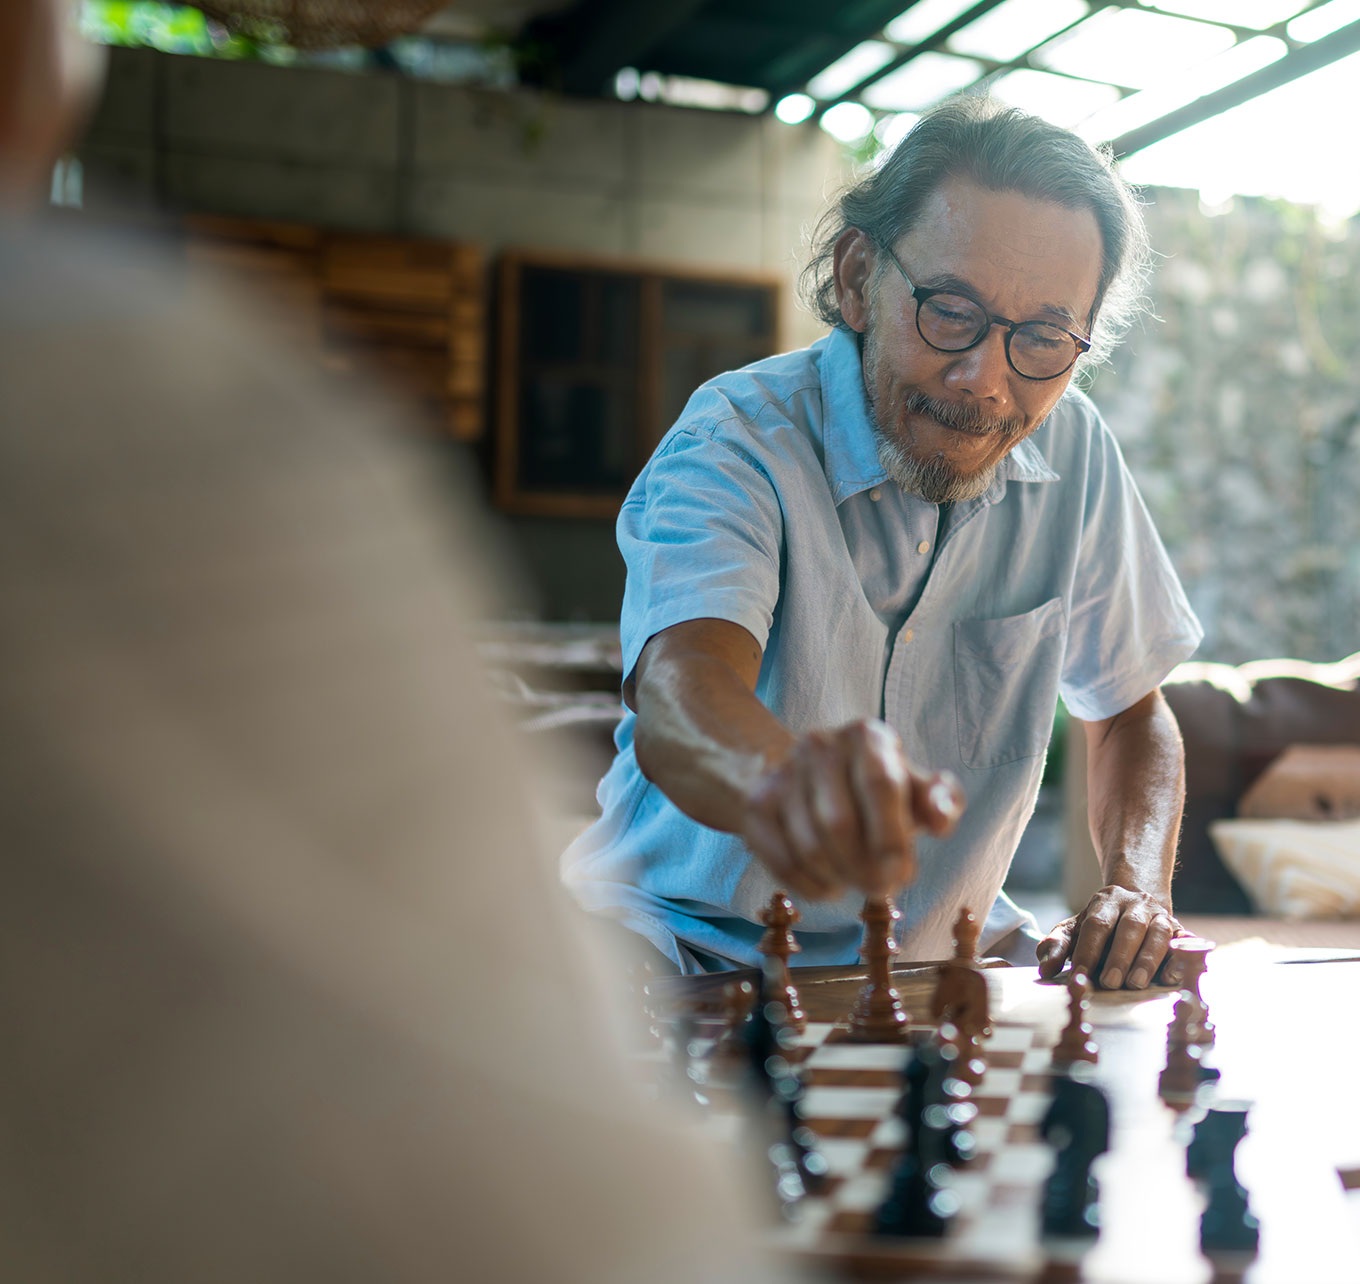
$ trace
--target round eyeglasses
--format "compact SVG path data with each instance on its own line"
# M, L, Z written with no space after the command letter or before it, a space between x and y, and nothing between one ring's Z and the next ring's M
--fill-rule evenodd
M1090 339L1052 323L1037 320L1017 322L988 312L978 301L947 290L923 288L914 284L892 250L881 246L910 289L916 304L916 327L923 341L940 352L956 353L968 350L980 344L994 325L1007 329L1004 344L1007 361L1019 376L1030 381L1044 381L1056 378L1069 371L1081 355L1090 349Z

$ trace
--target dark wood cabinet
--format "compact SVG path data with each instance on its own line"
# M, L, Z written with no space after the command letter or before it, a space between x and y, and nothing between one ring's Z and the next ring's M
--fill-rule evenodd
M528 515L608 517L614 514L636 474L697 386L715 375L778 352L781 280L769 274L732 275L514 251L501 256L498 276L497 401L495 413L495 499L504 511Z

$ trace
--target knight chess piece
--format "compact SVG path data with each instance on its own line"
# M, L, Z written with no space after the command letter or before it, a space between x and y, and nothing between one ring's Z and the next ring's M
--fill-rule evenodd
M787 1025L800 1033L805 1030L807 1018L801 1006L800 997L791 977L788 961L791 955L802 951L792 930L802 916L784 891L780 890L773 894L767 907L761 912L760 919L767 929L757 947L767 960L773 960L778 968L772 996L784 1004Z
M1069 1015L1067 1024L1054 1051L1052 1060L1055 1069L1062 1069L1077 1063L1094 1063L1098 1061L1098 1048L1092 1036L1093 1031L1089 1018L1090 979L1085 972L1073 971L1066 980L1069 997Z
M955 955L940 967L931 1005L931 1017L938 1024L951 1023L968 1037L985 1038L991 1034L987 981L977 961L977 944L980 928L975 915L965 906L954 923Z
M867 898L860 917L866 926L861 953L868 970L868 980L860 992L848 1018L848 1039L859 1042L896 1042L906 1040L910 1018L891 979L891 961L899 947L893 931L902 914L888 895Z

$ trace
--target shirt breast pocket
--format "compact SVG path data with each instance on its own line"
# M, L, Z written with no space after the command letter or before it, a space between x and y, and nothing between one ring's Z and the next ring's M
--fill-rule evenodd
M1065 615L1061 598L1055 598L1024 614L998 619L959 621L953 625L956 708L962 762L970 768L988 768L1044 754L1050 738L1058 695L1065 645Z

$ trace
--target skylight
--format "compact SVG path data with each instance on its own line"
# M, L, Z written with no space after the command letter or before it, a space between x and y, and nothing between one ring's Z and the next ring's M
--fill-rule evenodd
M860 96L865 105L885 111L919 111L974 83L984 71L978 62L938 53L924 53L867 87Z
M999 6L970 23L949 39L948 48L954 52L1005 63L1011 61L1088 14L1090 7L1084 0L1005 0Z
M1034 62L1050 70L1133 88L1144 88L1172 73L1192 66L1234 45L1235 37L1228 28L1147 12L1124 9L1106 9L1096 14L1068 34L1056 40L1034 55Z

